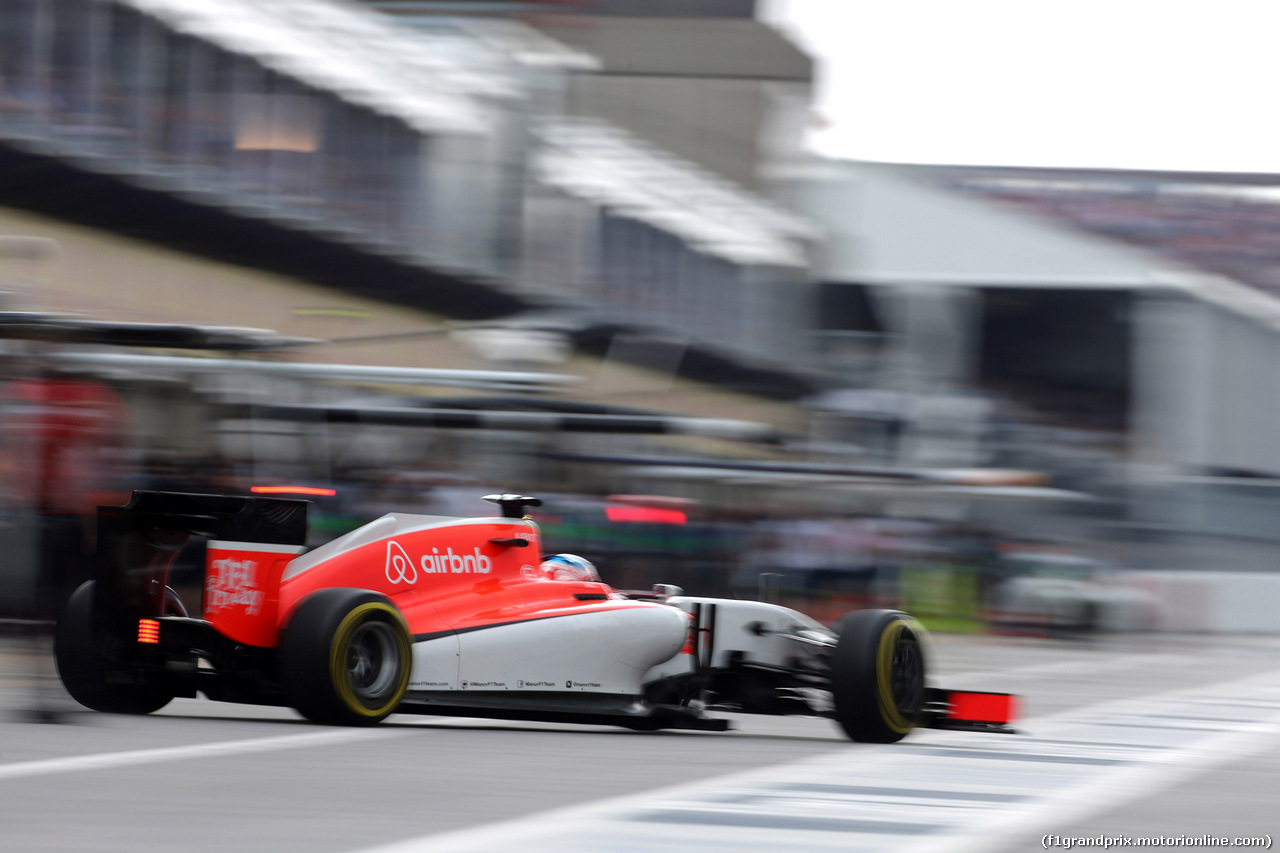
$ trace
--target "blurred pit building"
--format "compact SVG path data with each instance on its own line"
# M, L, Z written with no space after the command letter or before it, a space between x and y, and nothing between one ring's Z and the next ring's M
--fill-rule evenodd
M492 484L609 490L607 465L573 466L552 451L641 451L644 436L688 438L688 444L770 446L784 433L804 434L804 410L798 403L823 381L809 352L808 263L817 234L804 219L767 198L755 179L763 162L798 156L810 61L781 36L753 20L749 3L688 22L719 46L667 80L658 66L608 78L613 48L595 52L555 39L514 13L495 19L444 6L416 17L330 0L20 0L0 10L0 258L7 311L5 369L37 416L8 419L13 507L73 524L140 481L243 490L252 482L343 482L354 512L385 511L390 502L456 482L473 500ZM673 59L687 51L684 28L665 24L655 3L647 45L678 41L660 55ZM52 473L93 457L101 466L83 466L94 483L74 495L50 486ZM95 407L79 389L100 384L118 398L128 423ZM544 3L534 16L589 30L593 16ZM631 128L607 107L619 97L631 98L621 113L659 112ZM753 71L739 48L768 48ZM56 428L67 408L79 412L69 434ZM90 475L89 468L118 466L120 477Z
M14 282L14 306L87 313L104 319L268 327L286 336L318 340L290 358L371 365L473 368L550 365L576 375L578 398L799 427L788 406L812 388L805 336L811 226L735 178L749 179L774 119L765 67L748 84L743 114L718 119L707 109L708 134L734 140L736 152L699 163L567 102L586 99L601 60L517 20L444 15L403 22L360 5L309 0L277 3L22 1L6 5L0 25L4 230L56 244L33 283ZM809 62L780 36L751 19L719 19L787 55L789 74L808 77ZM800 151L798 126L791 131L791 157ZM151 439L198 440L187 431Z

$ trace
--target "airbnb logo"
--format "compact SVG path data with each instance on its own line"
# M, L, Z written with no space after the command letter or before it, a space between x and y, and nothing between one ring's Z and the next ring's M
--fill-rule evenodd
M388 540L385 573L387 580L393 584L417 584L420 569L424 574L489 574L493 567L493 559L481 553L477 546L470 554L458 554L448 547L442 552L437 548L431 549L431 553L423 555L418 563L414 562L400 544L394 540Z
M418 578L417 570L402 546L393 540L389 540L388 545L385 572L388 581L393 584L406 583L411 585L416 583Z
M492 569L492 558L481 554L478 547L473 549L473 554L455 554L450 547L443 553L433 548L431 554L425 554L421 560L421 566L424 573L467 573L488 574Z

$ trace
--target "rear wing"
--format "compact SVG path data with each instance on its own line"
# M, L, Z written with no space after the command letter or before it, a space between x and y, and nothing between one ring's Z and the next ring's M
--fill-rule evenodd
M262 545L266 550L291 557L304 549L307 533L307 502L302 500L137 490L123 507L98 507L96 580L101 611L110 618L133 622L139 619L204 613L211 547ZM278 583L279 573L258 580L265 588ZM182 582L175 584L175 567L181 567ZM274 601L276 589L272 587L264 591Z

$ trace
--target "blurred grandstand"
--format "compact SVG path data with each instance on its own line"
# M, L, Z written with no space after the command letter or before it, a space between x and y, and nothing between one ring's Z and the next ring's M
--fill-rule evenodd
M1218 274L1275 294L1280 293L1280 175L1254 174L972 167L929 168L929 178L941 186L1058 221L1063 224L1156 252L1185 265Z

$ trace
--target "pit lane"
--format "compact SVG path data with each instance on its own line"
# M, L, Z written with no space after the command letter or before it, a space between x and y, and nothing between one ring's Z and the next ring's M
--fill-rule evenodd
M1279 785L1280 727L1280 640L1147 637L1080 642L940 637L935 648L936 681L950 687L1016 691L1026 698L1026 734L1013 736L923 732L890 747L848 744L826 719L738 717L732 733L671 732L637 733L608 728L400 716L373 730L328 729L304 723L288 710L181 700L152 717L137 718L64 711L60 725L34 723L16 712L33 704L32 674L49 673L38 654L14 645L0 652L0 817L0 851L273 850L291 851L560 850L962 850L1037 849L1042 834L1140 833L1143 827L1191 835L1276 834L1271 794Z

